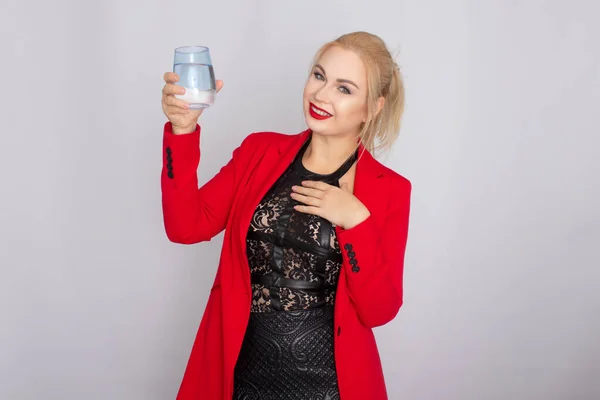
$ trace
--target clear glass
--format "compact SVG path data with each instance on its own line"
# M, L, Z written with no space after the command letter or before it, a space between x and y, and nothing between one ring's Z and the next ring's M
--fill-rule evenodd
M187 92L183 95L176 95L174 96L189 103L191 109L200 109L209 107L213 105L216 92L216 85L213 67L209 50L206 46L183 46L175 49L173 72L179 75L180 79L177 85L185 87Z

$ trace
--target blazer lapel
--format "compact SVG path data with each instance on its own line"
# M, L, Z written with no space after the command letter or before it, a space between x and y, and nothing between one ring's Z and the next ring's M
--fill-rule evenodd
M357 164L354 185L354 189L353 193L371 212L376 205L378 195L378 191L374 190L374 185L378 184L378 179L383 177L385 173L385 170L381 164L373 158L370 152L366 150L361 143L359 150L359 159Z

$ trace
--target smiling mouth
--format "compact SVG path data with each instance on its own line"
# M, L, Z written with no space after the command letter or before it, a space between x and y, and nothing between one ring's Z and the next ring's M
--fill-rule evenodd
M310 108L310 113L313 118L320 119L324 119L332 117L332 114L329 113L317 107L313 104L309 102Z

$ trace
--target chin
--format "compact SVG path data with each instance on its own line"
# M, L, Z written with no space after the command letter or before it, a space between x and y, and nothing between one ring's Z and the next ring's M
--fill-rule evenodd
M319 121L314 119L309 115L305 115L305 120L306 124L310 130L320 135L326 135L328 134L330 129L327 129L327 122L323 121Z

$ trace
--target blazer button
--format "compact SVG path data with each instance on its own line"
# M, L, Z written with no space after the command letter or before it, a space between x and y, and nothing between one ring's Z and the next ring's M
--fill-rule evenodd
M171 151L170 147L168 147L166 148L166 152L169 156L170 155L172 154L172 149Z
M338 325L337 336L340 336L341 332L341 327L339 326Z
M172 157L169 153L166 158L169 163L173 161Z
M349 251L352 249L352 245L348 243L346 244L345 244L344 248Z
M356 273L360 271L360 267L356 265L354 267L353 265L352 271Z
M172 171L173 170L169 170L167 175L168 175L169 178L172 179L174 178L174 175Z
M353 258L349 260L349 263L354 266L357 264L357 260Z
M353 251L349 251L348 254L349 257L354 258L356 255L357 254Z

